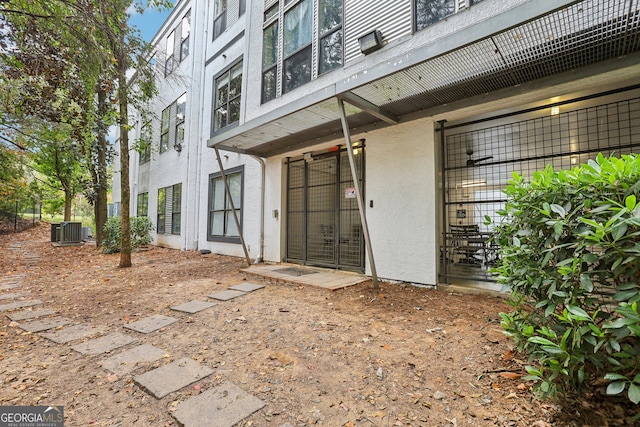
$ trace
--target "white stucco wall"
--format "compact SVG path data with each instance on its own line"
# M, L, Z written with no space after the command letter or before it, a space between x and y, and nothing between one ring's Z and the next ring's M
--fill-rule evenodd
M431 119L423 119L364 134L367 149L366 166L366 195L367 217L378 277L422 284L437 284L437 215L438 211L434 145L434 127ZM373 200L373 209L369 206Z

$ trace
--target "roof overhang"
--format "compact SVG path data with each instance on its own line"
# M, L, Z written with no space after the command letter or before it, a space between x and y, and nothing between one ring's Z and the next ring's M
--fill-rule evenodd
M627 67L632 69L640 63L640 5L636 2L630 4L616 0L529 2L433 43L415 49L401 56L377 64L366 70L213 137L208 142L209 146L216 145L219 149L269 157L343 137L338 99L345 101L349 127L357 132L387 126L419 116L428 116L440 111L500 96L506 91L551 77L556 83Z

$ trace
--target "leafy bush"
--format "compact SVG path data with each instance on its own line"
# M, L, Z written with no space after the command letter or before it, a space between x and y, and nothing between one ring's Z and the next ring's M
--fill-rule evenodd
M569 171L554 171L550 165L544 171L535 173L530 184L516 173L505 190L508 201L502 212L503 220L496 228L496 241L500 246L500 257L494 271L501 283L511 288L513 313L501 313L502 325L521 350L530 355L527 379L537 381L536 389L543 397L556 396L558 392L575 391L588 380L604 376L609 382L607 394L620 394L626 389L629 400L637 404L640 400L640 316L638 305L640 296L640 155L625 155L620 158L598 155L596 162L592 160Z
M131 240L132 248L139 248L149 244L152 240L150 233L153 228L151 220L147 217L130 217ZM115 253L120 251L121 233L120 217L110 217L107 221L104 227L105 235L103 242L103 251L106 253Z

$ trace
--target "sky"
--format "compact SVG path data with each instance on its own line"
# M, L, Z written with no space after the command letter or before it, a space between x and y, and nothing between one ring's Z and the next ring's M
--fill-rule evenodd
M172 10L165 10L160 12L155 9L149 9L143 14L141 15L131 10L131 16L129 21L130 25L138 28L141 32L141 36L145 41L150 42L160 28L163 23Z

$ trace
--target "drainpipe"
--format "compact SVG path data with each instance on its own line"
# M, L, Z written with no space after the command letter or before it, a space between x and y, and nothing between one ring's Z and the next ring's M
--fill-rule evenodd
M259 223L260 230L259 251L258 255L254 261L254 264L259 264L263 262L264 250L264 245L265 207L265 184L266 178L265 163L263 158L253 155L250 156L260 164L261 172L260 202L260 225Z
M340 111L344 137L346 142L347 151L353 180L357 198L357 203L368 256L372 274L373 285L374 289L378 289L379 285L369 232L364 208L364 204L361 190L356 170L351 140L350 131L344 106L343 99L337 98Z

